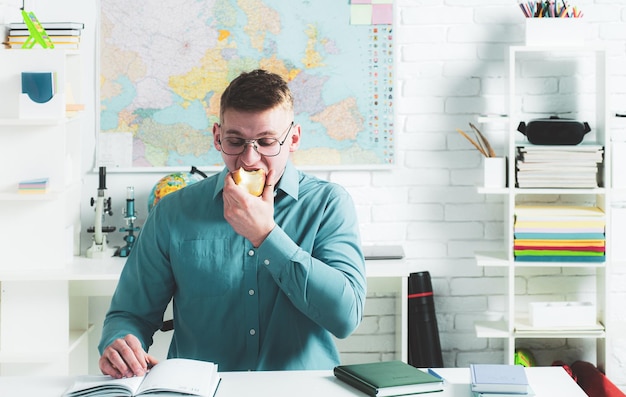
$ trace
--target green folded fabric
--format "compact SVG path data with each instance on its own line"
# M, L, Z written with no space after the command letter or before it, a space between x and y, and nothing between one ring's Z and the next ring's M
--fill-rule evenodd
M517 256L514 261L521 262L605 262L605 256L580 256L576 257L572 256Z
M604 256L604 252L584 251L553 250L514 250L515 256L569 256Z

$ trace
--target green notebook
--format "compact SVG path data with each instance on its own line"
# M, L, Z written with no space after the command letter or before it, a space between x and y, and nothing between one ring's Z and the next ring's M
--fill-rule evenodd
M443 390L443 380L401 361L385 361L360 364L345 365L341 365L334 368L334 375L340 380L374 397L396 396L441 391Z

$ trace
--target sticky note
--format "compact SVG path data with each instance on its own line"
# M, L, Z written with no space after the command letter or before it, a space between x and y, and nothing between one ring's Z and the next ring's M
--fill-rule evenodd
M372 24L393 24L393 8L392 4L372 4Z
M361 5L351 5L350 14L351 12L350 19L350 23L354 25L370 25L372 22L372 5L365 5L359 4Z

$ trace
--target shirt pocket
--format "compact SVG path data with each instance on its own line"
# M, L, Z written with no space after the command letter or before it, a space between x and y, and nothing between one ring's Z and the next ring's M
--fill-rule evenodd
M173 270L179 292L190 299L196 299L200 297L213 297L225 295L233 286L236 282L235 278L238 274L236 262L229 251L229 239L207 239L187 240L182 242L176 258L172 258Z

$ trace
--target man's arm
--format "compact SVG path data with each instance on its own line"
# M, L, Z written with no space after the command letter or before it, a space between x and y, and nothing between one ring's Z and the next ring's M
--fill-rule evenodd
M315 233L313 248L311 253L302 249L277 225L259 248L259 256L279 286L287 295L296 307L314 321L338 337L343 338L351 334L361 322L366 293L365 265L360 246L359 227L355 209L352 200L346 191L340 188L335 189L325 205L320 205L324 213Z
M166 256L159 247L167 243L164 239L170 238L167 233L159 233L155 220L159 216L157 210L149 216L142 230L141 235L128 258L122 272L108 312L105 318L100 342L98 347L101 354L100 367L103 372L113 376L126 376L130 371L138 376L157 360L145 353L151 344L154 333L161 325L163 313L173 294L173 280Z

